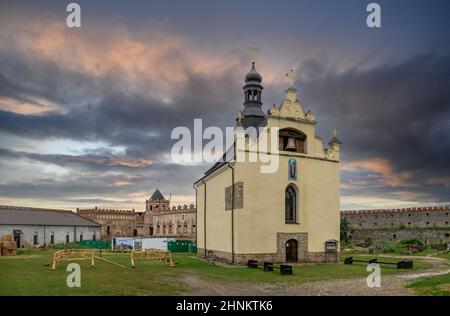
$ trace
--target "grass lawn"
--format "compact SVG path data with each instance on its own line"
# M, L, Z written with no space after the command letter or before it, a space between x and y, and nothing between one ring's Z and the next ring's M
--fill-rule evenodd
M444 253L436 256L438 257L446 259L450 259L450 252L446 252L448 253Z
M407 286L410 288L415 290L415 292L420 295L445 296L450 296L450 274L429 278L415 282Z
M203 261L193 258L193 254L174 254L174 258L177 263L177 268L169 268L164 263L142 260L136 260L137 269L124 269L96 259L95 269L89 269L89 261L74 261L81 265L81 288L67 288L66 279L69 273L66 269L68 262L62 262L55 271L43 265L50 262L54 250L29 250L15 257L0 257L0 295L177 295L188 294L190 290L189 285L182 280L186 275L193 275L208 280L213 280L221 282L260 283L277 283L284 285L308 281L358 277L364 277L368 275L365 263L356 263L352 265L334 264L317 264L294 266L294 276L281 276L278 271L269 273L259 269L249 269L245 267L234 267L210 266ZM105 258L126 266L130 266L129 257L125 255L109 254ZM381 265L383 274L403 273L411 270L398 270L393 266ZM413 263L415 269L427 268L431 265L417 261ZM396 261L383 258L383 261Z

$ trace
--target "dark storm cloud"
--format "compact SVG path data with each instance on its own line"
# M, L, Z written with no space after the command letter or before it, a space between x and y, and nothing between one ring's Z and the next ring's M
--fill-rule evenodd
M316 61L311 61L305 65L304 69L311 78L306 82L302 82L305 103L317 112L317 116L321 122L318 126L330 128L336 126L339 132L339 138L344 141L343 154L344 162L371 160L376 157L385 159L392 166L391 175L383 175L394 177L398 175L399 184L393 185L386 183L380 185L375 178L365 178L368 183L359 188L371 189L378 195L389 194L397 190L405 190L424 193L440 202L450 200L449 184L450 166L450 84L450 53L431 53L415 56L403 62L382 65L375 68L363 70L356 68L341 73L328 69ZM355 189L346 192L352 194L359 192Z
M172 87L170 103L146 94L142 91L132 92L119 88L127 82L121 82L113 76L109 75L94 78L71 70L63 69L47 62L26 59L5 54L3 60L12 59L11 63L4 62L0 70L8 74L8 78L0 72L0 96L12 98L18 101L31 100L37 97L57 103L57 109L36 114L24 114L0 110L0 131L33 139L45 139L102 140L111 145L125 146L129 154L141 156L163 150L167 151L173 143L170 138L171 130L177 126L191 126L194 118L202 118L205 125L217 125L222 127L229 123L233 123L234 114L240 106L240 83L233 79L236 69L224 73L216 77L198 74L187 69L185 74L188 78L186 84ZM37 64L32 68L27 64ZM16 65L16 69L10 65Z
M194 118L204 118L204 124L224 126L228 122L233 123L234 114L240 106L240 83L233 79L237 70L223 71L212 74L200 74L187 68L183 70L187 80L183 85L176 85L170 91L170 103L147 93L147 89L126 89L129 83L118 74L109 73L101 76L95 76L69 69L46 60L36 59L0 50L0 86L0 97L7 97L19 101L41 99L48 100L57 106L54 110L31 114L0 110L0 148L9 136L18 136L38 144L42 140L102 141L102 146L120 146L126 150L118 155L105 147L84 149L79 155L57 154L48 154L15 150L11 148L1 148L0 155L2 162L36 161L62 167L71 173L58 177L43 171L37 174L38 178L30 181L7 179L0 186L1 197L11 199L30 198L58 202L58 201L83 205L96 202L102 202L115 207L125 207L132 200L125 197L138 193L149 191L158 186L163 192L172 192L178 195L189 196L193 194L192 182L197 179L208 166L202 165L184 166L171 164L166 159L175 140L170 139L171 130L177 126L191 127ZM151 90L152 81L145 82Z
M48 100L55 103L63 108L80 105L90 101L90 97L97 97L112 86L105 86L103 81L97 79L82 72L66 68L54 61L42 59L37 56L32 58L22 53L18 49L14 49L15 44L7 45L3 42L0 49L0 96L4 96L13 98L19 101L34 102L36 98ZM4 37L0 38L3 41Z
M133 170L140 172L152 166L154 162L150 160L136 159L129 159L125 156L120 156L102 151L101 154L72 155L54 154L42 154L14 151L2 148L0 148L0 158L13 160L18 159L26 159L48 163L64 167L77 167L90 170L100 171L116 171L129 172Z
M103 201L112 207L125 207L137 202L131 198L137 193L150 196L156 186L164 192L171 192L181 195L190 196L192 192L191 182L202 170L202 166L192 166L188 168L180 165L164 164L143 168L130 168L121 173L117 169L111 168L105 169L101 166L94 166L90 164L80 163L69 165L71 172L61 177L50 177L43 173L37 173L38 177L32 181L17 181L0 184L1 197L13 200L23 198L59 202L70 202L74 206L83 206ZM22 155L7 153L2 149L2 163L7 158L23 159L24 158L48 162L67 167L67 163L55 157L48 158L43 155ZM138 205L142 204L144 200L138 200ZM186 201L179 201L186 204Z
M24 114L0 109L0 131L3 137L13 135L36 141L54 139L85 141L100 141L109 146L122 146L126 151L120 157L103 148L87 150L81 155L50 155L5 149L0 151L1 158L33 160L89 172L63 182L45 179L30 183L19 182L0 185L2 196L21 197L75 198L91 194L110 196L131 194L145 187L164 186L168 190L187 195L194 194L191 185L207 166L182 166L158 163L163 156L169 154L174 140L169 139L172 129L177 126L191 127L194 118L204 118L204 126L213 125L221 127L232 125L235 114L242 106L242 82L235 73L244 75L249 67L242 63L223 71L199 73L185 66L182 70L187 79L182 85L172 85L166 92L170 100L166 101L147 92L153 88L151 80L142 81L143 89L129 90L120 73L110 73L95 75L72 69L68 69L49 60L35 59L3 49L0 53L0 97L7 97L18 101L39 104L38 99L48 100L56 105L56 109L36 114ZM397 196L406 192L425 195L430 201L443 202L450 200L448 185L450 142L450 53L429 53L415 56L397 63L386 63L368 69L361 67L340 71L317 59L304 63L299 74L308 79L298 83L300 100L305 108L315 112L319 121L317 134L324 136L331 134L331 128L336 127L343 143L343 164L377 158L384 158L390 168L371 172L357 169L343 171L344 195L376 194L382 196ZM126 185L109 185L118 179L106 178L101 174L108 171L117 171L134 175L141 173L148 177L141 181L136 178ZM114 163L125 158L136 161L143 159L154 162L143 166ZM264 100L278 99L269 92L276 90L269 86L263 95Z

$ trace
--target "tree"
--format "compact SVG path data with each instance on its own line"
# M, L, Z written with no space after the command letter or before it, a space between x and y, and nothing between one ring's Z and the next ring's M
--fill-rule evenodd
M342 217L344 218L341 218L340 227L340 236L341 242L349 242L350 236L350 234L354 232L354 230L353 228L346 217Z

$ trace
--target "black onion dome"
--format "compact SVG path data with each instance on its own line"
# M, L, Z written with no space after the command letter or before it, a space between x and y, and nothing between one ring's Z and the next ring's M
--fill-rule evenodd
M246 82L255 81L259 83L263 82L262 81L262 76L257 72L255 67L255 63L253 61L251 71L246 74L245 79Z

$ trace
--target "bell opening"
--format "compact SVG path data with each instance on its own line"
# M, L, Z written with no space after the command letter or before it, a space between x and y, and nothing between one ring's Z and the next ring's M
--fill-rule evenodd
M285 148L286 151L295 151L297 150L296 141L295 143L295 138L291 137L289 137L287 143L286 147Z

